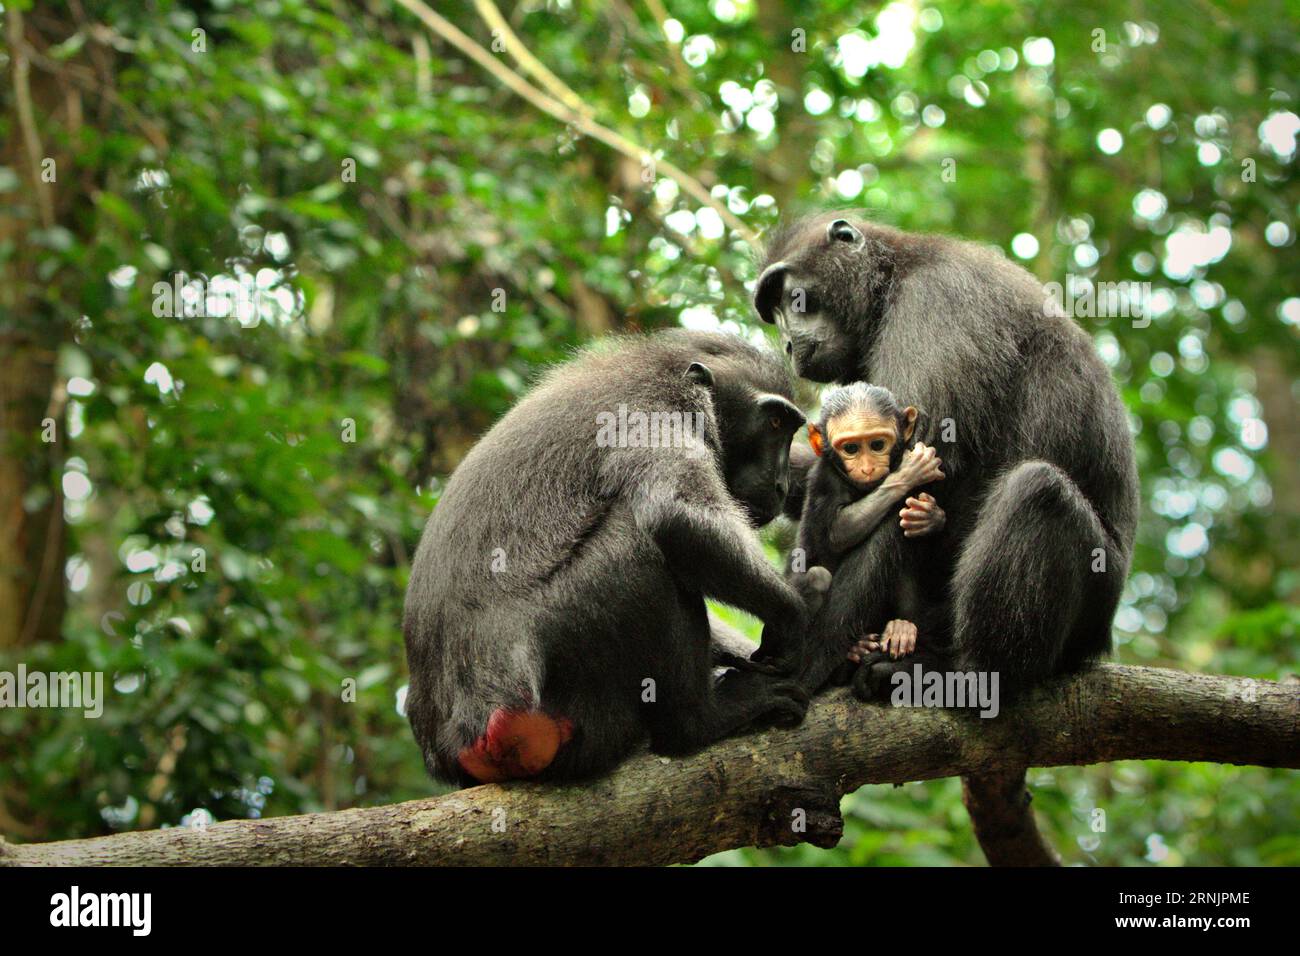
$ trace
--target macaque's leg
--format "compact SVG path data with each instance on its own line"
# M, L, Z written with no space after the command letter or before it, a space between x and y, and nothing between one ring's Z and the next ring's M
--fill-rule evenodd
M899 512L901 526L905 537L918 537L933 534L942 530L946 523L946 514L929 493L922 493L918 496L906 498L903 509Z
M713 663L716 668L725 668L729 667L774 675L786 672L781 665L755 661L751 658L759 646L739 632L727 625L710 612L709 617L710 625ZM803 573L794 573L787 575L787 580L804 601L810 617L815 616L823 604L830 585L831 575L824 567L816 566Z
M638 526L655 541L670 568L680 571L704 595L744 610L765 622L758 656L785 673L794 670L803 653L809 616L802 597L770 565L755 535L734 510L691 504L669 487L656 490L635 505L633 510Z
M848 553L832 577L830 589L821 610L810 627L810 639L803 660L799 680L812 694L830 681L833 675L842 682L848 676L843 673L847 653L856 636L880 628L894 613L904 568L913 559L906 552L915 550L898 535L891 533L869 536L862 546Z
M710 677L710 686L700 685L693 677L683 682L660 683L660 702L646 711L652 750L657 753L671 755L690 753L753 725L790 727L798 724L806 713L810 695L794 681L773 679L753 672L736 671L727 673L716 682Z
M810 618L815 617L820 611L830 587L831 581L831 574L825 567L815 566L801 573L792 573L787 575L787 580L803 599Z
M951 583L955 659L961 671L998 671L1004 698L1062 670L1067 643L1099 653L1109 646L1109 624L1121 591L1126 564L1092 505L1071 478L1056 465L1043 461L1026 461L995 481L981 506L977 522L965 540ZM1070 637L1082 619L1093 626L1089 637ZM1099 553L1106 557L1105 571L1094 571L1092 562ZM1087 658L1080 655L1070 662L1076 666ZM1108 592L1096 586L1110 585Z
M894 675L901 672L911 676L918 665L924 673L934 670L945 671L950 666L944 656L922 649L895 660L883 649L872 652L864 657L852 680L852 693L862 701L888 700L894 688Z
M710 630L710 639L715 663L721 659L738 657L747 659L758 647L757 642L751 640L738 630L724 622L711 611L708 615Z
M825 684L831 686L844 686L849 684L862 660L866 659L872 652L868 646L878 646L879 634L869 634L850 646L844 659L837 664Z
M708 617L711 636L711 660L714 670L714 679L719 679L726 673L728 668L757 671L761 673L775 674L780 672L774 667L750 661L752 654L758 649L759 645L734 628L724 622L710 611Z

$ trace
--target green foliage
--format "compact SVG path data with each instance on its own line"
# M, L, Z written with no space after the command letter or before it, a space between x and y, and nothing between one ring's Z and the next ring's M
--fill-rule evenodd
M417 22L394 4L317 0L86 0L28 11L40 134L59 163L57 226L42 229L12 152L0 159L0 201L28 218L24 310L0 317L6 328L57 328L59 373L70 385L64 472L69 530L65 640L0 657L0 669L106 670L116 686L99 721L61 710L0 711L0 795L32 839L181 823L198 808L224 818L387 803L431 791L396 700L405 679L399 620L409 559L446 473L543 366L597 333L683 323L755 330L743 283L754 278L750 251L670 181L528 106L435 36L417 43ZM1294 155L1271 149L1295 116L1296 11L1287 3L922 3L672 0L667 43L646 3L531 2L504 12L522 39L611 127L693 174L755 230L803 208L853 204L903 228L961 234L1013 250L1045 281L1151 282L1153 320L1083 317L1131 408L1146 501L1134 571L1117 624L1117 659L1271 679L1299 669L1293 524L1297 464L1279 442L1295 425L1297 326ZM1224 766L1136 763L1032 773L1040 821L1071 863L1300 863L1300 786L1294 774ZM785 865L979 864L955 780L865 789L846 798L847 838L838 850L733 851L710 862ZM177 273L257 294L197 316L168 300ZM434 5L486 46L492 39L467 0ZM1188 241L1227 229L1231 244L1188 264ZM4 89L0 142L20 136L13 91ZM80 124L45 90L67 88L85 104ZM0 233L0 265L17 248Z

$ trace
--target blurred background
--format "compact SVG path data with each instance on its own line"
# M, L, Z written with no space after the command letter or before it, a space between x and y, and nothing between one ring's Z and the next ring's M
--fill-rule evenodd
M109 687L102 718L56 709L0 709L0 835L20 842L385 803L434 793L400 709L406 674L399 620L411 553L449 471L547 363L602 333L683 325L765 335L747 301L755 263L746 236L802 211L848 205L906 229L952 233L996 245L1048 283L1148 282L1150 322L1083 316L1132 413L1145 500L1136 560L1115 629L1118 661L1275 680L1296 670L1300 480L1296 144L1300 13L1293 2L843 2L839 0L534 0L495 8L481 0L434 0L433 32L397 0L2 0L0 116L0 670L105 671ZM1040 825L1068 862L1116 864L1300 864L1300 776L1224 765L1129 762L1030 773ZM866 788L845 799L847 834L839 849L738 850L708 860L719 864L982 864L954 780ZM525 101L503 85L517 79L542 96Z

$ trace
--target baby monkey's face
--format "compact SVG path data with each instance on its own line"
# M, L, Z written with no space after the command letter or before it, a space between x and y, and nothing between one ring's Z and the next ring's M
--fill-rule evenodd
M812 448L820 457L829 446L849 480L861 488L873 485L888 475L897 458L894 450L911 435L917 412L910 407L905 410L903 421L872 408L853 408L827 420L823 427L809 425Z

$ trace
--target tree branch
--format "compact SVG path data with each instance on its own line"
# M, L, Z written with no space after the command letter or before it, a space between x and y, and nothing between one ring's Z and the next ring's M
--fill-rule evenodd
M579 112L535 87L445 18L437 13L421 0L395 0L422 21L429 29L476 62L511 90L540 110L568 124L638 162L649 159L657 170L677 182L684 191L699 203L713 208L728 226L752 246L757 246L758 237L756 233L710 193L696 178L666 159L653 157L647 149L598 123L585 112ZM511 37L516 48L523 48L508 26L501 36L509 50ZM559 85L568 90L548 69L547 74Z
M646 0L646 6L650 11L669 50L672 67L683 87L686 91L693 94L697 92L690 70L684 59L679 45L669 39L666 24L669 18L668 12L661 0Z
M55 223L53 204L48 183L42 179L43 151L35 121L29 79L30 69L21 10L16 6L11 5L7 12L7 22L16 113L28 161L31 188L35 197L42 225L47 229L52 228Z
M525 72L533 77L552 96L573 111L589 118L593 117L593 110L571 88L531 53L503 17L492 0L474 0L476 11L493 32L494 37L500 39L506 50Z
M801 727L734 738L688 758L672 759L643 754L630 759L612 774L582 786L490 785L397 805L254 821L230 821L199 830L176 828L46 844L0 846L0 865L127 865L662 864L693 861L728 848L810 842L827 847L839 840L838 796L868 783L892 783L974 774L1010 774L1028 766L1082 765L1114 760L1161 759L1300 768L1300 685L1191 674L1152 668L1103 665L1079 677L1049 684L992 721L953 711L863 705L840 690L817 699Z
M1026 776L1023 768L991 773L971 774L962 778L962 798L971 820L973 830L989 864L993 866L1060 866L1060 856L1039 833L1030 805L1032 798L1026 786Z

